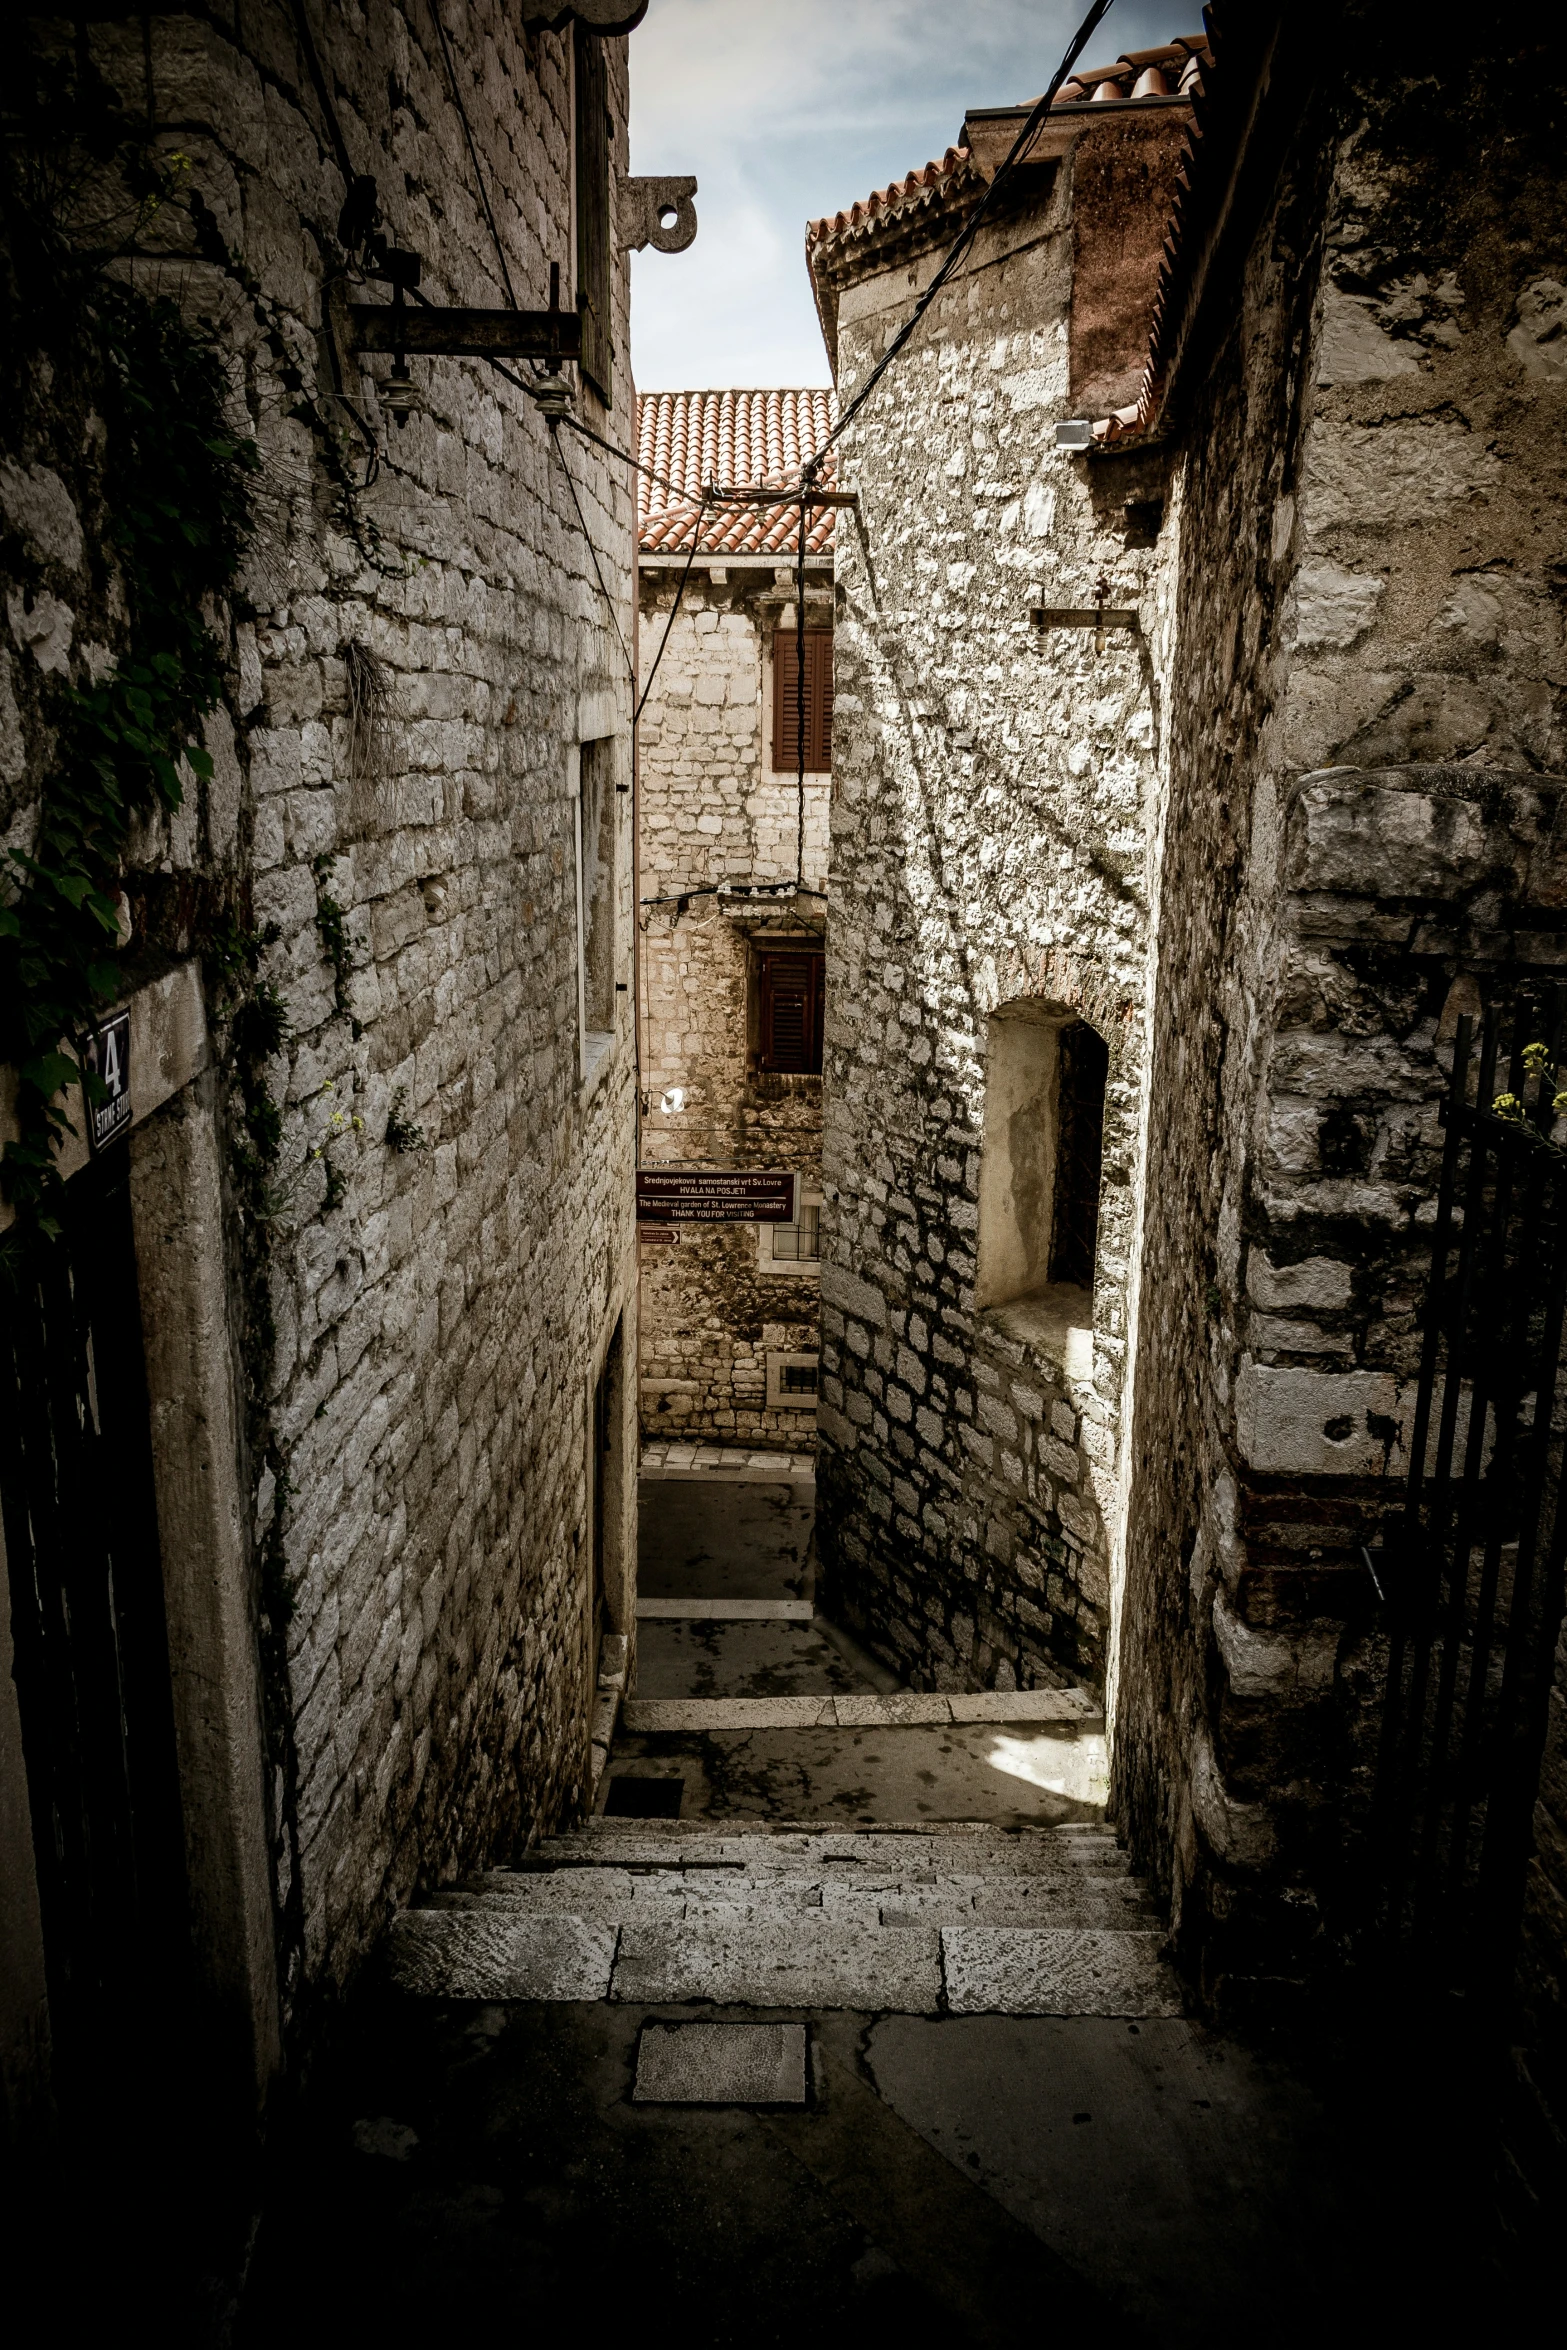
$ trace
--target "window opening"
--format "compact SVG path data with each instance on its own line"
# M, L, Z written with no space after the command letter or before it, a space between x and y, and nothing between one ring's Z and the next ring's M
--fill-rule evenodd
M1095 1272L1108 1054L1106 1043L1088 1023L1062 1018L1038 1000L1027 999L1002 1007L989 1023L983 1149L981 1162L977 1303L982 1309L1034 1302L1065 1329L1088 1330Z
M764 951L759 955L756 968L759 1068L768 1073L820 1074L823 1060L824 956L820 951Z
M830 770L833 696L832 630L808 629L804 633L805 661L805 766L808 771L823 773ZM798 718L799 630L779 627L773 634L773 736L772 763L775 771L793 773L798 771Z
M613 401L611 321L610 146L612 128L608 113L606 68L601 38L578 22L574 27L577 272L577 303L581 318L580 370L608 407Z
M615 1024L615 818L617 803L613 785L613 738L584 743L580 748L579 805L580 940L583 1031L588 1035L611 1035Z
M819 1357L815 1354L769 1352L766 1357L767 1379L767 1406L774 1408L810 1409L814 1407L818 1393Z
M820 1209L816 1206L801 1207L798 1222L769 1226L772 1242L772 1255L775 1262L818 1262L820 1255Z
M1051 1280L1091 1289L1094 1279L1101 1176L1108 1049L1103 1039L1087 1023L1077 1022L1059 1031L1058 1050L1056 1175L1049 1273Z

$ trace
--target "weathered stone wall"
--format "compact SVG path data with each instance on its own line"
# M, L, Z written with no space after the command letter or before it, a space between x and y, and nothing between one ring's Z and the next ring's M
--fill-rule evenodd
M1074 197L1070 158L1041 195L988 230L845 439L843 474L860 503L840 520L827 1038L821 1525L831 1601L917 1682L947 1687L1103 1678L1110 1617L1136 1172L1144 1110L1147 830L1155 792L1158 707L1146 635L1035 628L1031 608L1140 607L1153 627L1163 475L1157 455L1094 471L1054 446L1054 422L1067 411ZM1015 1309L978 1310L975 1287L989 1019L1019 998L1092 1024L1111 1054L1092 1328L1073 1341ZM840 398L847 401L929 277L932 258L861 274L838 297Z
M639 727L644 1162L794 1170L820 1196L821 1079L759 1072L749 1022L750 961L765 940L821 935L830 779L806 775L803 875L808 894L794 895L799 810L797 776L772 770L772 632L795 621L792 568L734 564L722 581L697 568L688 582ZM644 1432L803 1450L815 1440L811 1411L767 1404L767 1353L817 1353L820 1327L817 1271L762 1264L755 1225L681 1226L675 1244L644 1245L641 1255L641 1413ZM647 566L641 580L641 660L650 669L670 623L678 572ZM808 575L808 627L829 618L829 570L814 559ZM782 884L782 895L757 901L735 893Z
M147 82L140 20L91 25L96 65L190 162L190 205L166 208L153 227L178 262L143 274L213 321L232 362L236 420L260 445L259 532L230 615L231 709L210 726L217 774L139 844L128 892L140 970L207 947L228 914L265 938L260 975L281 987L290 1033L266 1075L284 1122L269 1228L271 1355L254 1294L235 1309L250 1335L249 1533L275 1560L260 1631L288 1652L269 1689L273 1860L286 1987L346 1979L395 1903L424 1881L514 1849L584 1795L590 1686L586 1454L590 1374L618 1313L633 1347L631 995L619 995L615 1049L586 1088L579 1076L573 745L609 735L629 787L629 685L615 627L630 641L632 502L620 471L476 361L413 361L425 409L399 432L376 404L384 359L349 386L381 445L377 478L333 388L319 331L343 188L285 11L221 22L154 16ZM376 173L388 229L422 254L430 301L500 305L507 299L429 11L377 0L349 21L328 13L318 33L355 168ZM455 66L520 304L543 306L552 260L573 280L569 36L522 33L515 12L476 0ZM65 675L86 675L88 650L38 628L39 588L84 605L105 517L83 511L89 545L15 545L22 612L3 655L21 748L9 767L11 839L25 840L50 743L39 687L60 643ZM631 435L624 258L614 283L615 408L582 394L585 421L623 446ZM619 798L619 974L631 978L631 847L628 796ZM626 164L626 46L607 44L615 162ZM34 407L13 460L49 480L61 462ZM388 693L378 729L352 706L354 667ZM333 974L328 898L341 908L351 968ZM565 478L569 467L616 612L608 610Z
M1457 1012L1536 990L1562 956L1551 838L1559 786L1534 772L1561 761L1562 624L1550 590L1563 491L1556 390L1535 331L1541 264L1503 219L1528 221L1536 255L1564 236L1544 143L1491 146L1471 88L1406 101L1398 62L1368 33L1356 86L1304 120L1253 243L1207 383L1186 388L1179 589L1170 667L1170 794L1159 895L1151 1124L1115 1798L1136 1844L1172 1875L1178 1931L1214 1989L1309 1971L1338 1925L1380 1691L1380 1623L1358 1550L1395 1499L1409 1415L1437 1150L1435 1109Z

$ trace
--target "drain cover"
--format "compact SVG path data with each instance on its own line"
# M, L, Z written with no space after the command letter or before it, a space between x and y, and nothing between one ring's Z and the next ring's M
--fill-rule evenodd
M804 2104L806 2092L805 2027L797 2024L743 2024L695 2023L670 2026L650 2024L644 2027L639 2045L634 2101L691 2104Z

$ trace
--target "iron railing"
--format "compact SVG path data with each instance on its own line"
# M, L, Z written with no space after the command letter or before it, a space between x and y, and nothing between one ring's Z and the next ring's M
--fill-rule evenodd
M1549 1139L1567 1100L1567 990L1556 990L1549 1014L1532 1028L1520 1014L1503 1082L1500 1016L1486 1014L1475 1063L1473 1022L1460 1020L1443 1118L1445 1138L1404 1515L1383 1553L1390 1644L1373 1825L1379 1921L1403 1968L1450 1992L1497 1996L1510 1972L1522 1903L1563 1596L1567 1533L1559 1379L1567 1288L1567 1154Z

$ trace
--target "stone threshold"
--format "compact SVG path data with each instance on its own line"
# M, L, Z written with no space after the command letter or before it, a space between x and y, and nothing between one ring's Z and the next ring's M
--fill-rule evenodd
M739 1622L778 1621L808 1623L814 1620L813 1603L808 1600L712 1599L638 1600L636 1614L639 1621L728 1621Z
M1077 1727L1098 1726L1103 1718L1101 1709L1087 1691L1069 1689L1058 1691L946 1693L908 1692L714 1699L628 1699L622 1707L622 1728L629 1735L817 1727L860 1728L925 1725L1064 1723Z

